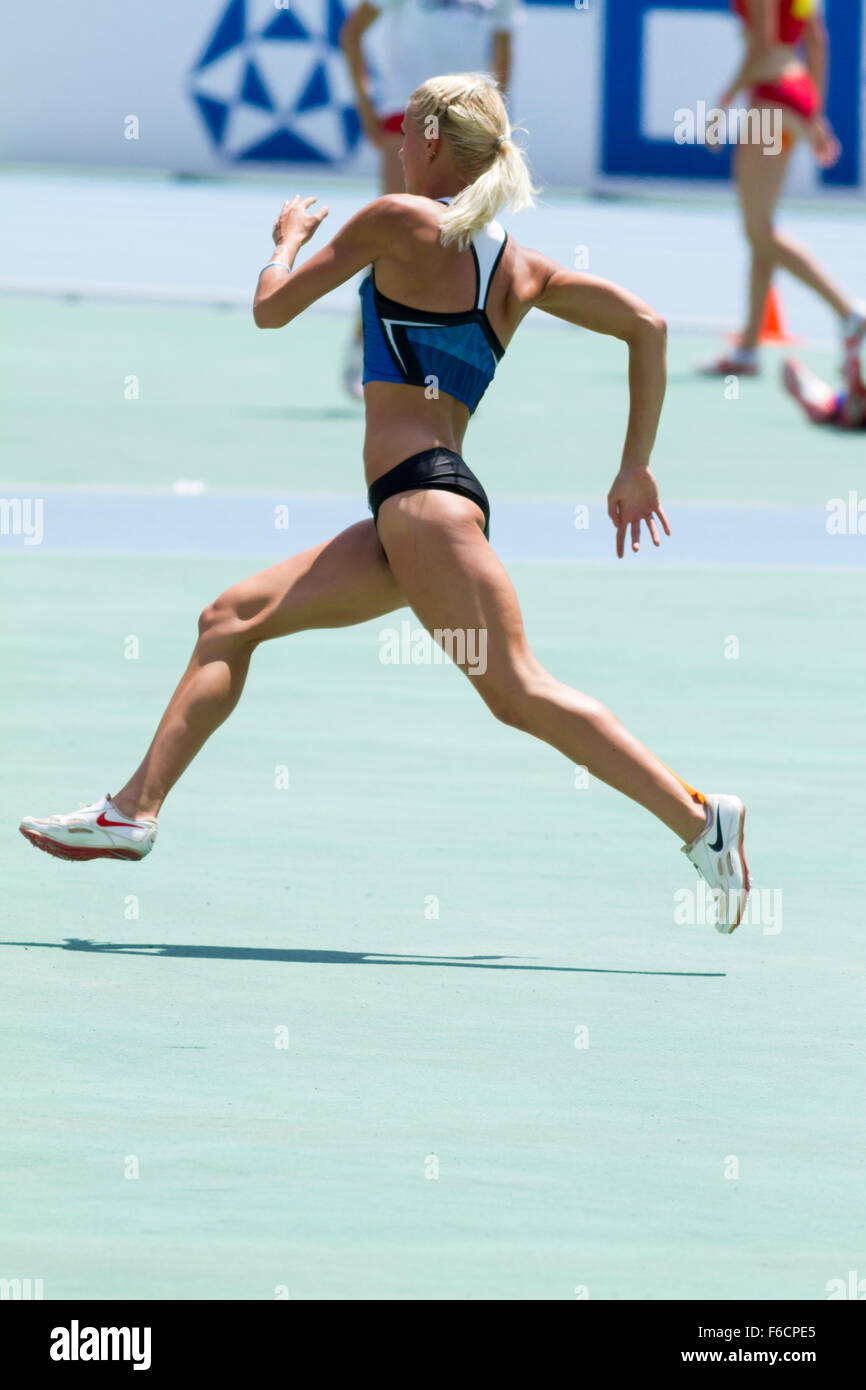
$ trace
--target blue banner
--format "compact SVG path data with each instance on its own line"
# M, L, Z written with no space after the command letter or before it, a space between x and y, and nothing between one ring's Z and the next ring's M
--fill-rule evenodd
M646 73L645 18L654 11L730 13L729 0L609 0L606 10L601 156L602 171L608 175L664 177L674 179L722 179L730 177L730 148L715 153L698 144L676 144L672 129L670 139L648 138L641 129L642 84ZM830 76L826 112L844 149L840 161L831 169L822 171L821 178L830 185L857 185L860 175L861 46L862 16L861 0L827 0L825 11L830 43ZM720 87L731 74L719 73Z

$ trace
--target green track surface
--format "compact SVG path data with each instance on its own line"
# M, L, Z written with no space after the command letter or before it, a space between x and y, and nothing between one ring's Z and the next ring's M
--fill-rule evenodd
M602 699L669 764L705 790L737 791L749 806L747 849L756 889L782 893L781 932L749 919L732 937L674 921L674 894L698 882L668 831L600 784L575 789L573 768L555 752L493 721L467 681L447 666L383 666L378 633L409 614L338 632L305 634L258 651L242 703L166 803L156 850L144 864L65 864L35 853L15 831L20 815L65 811L117 788L140 756L192 645L199 608L262 558L73 559L34 553L0 556L3 861L0 1022L5 1065L0 1276L43 1278L46 1298L272 1298L280 1285L295 1299L571 1299L585 1285L591 1299L825 1298L827 1281L863 1268L862 969L863 687L862 574L831 571L646 569L638 565L510 565L535 653L556 675ZM233 313L6 302L2 355L7 483L168 487L179 476L212 485L357 491L361 417L334 386L346 323L323 314L281 336L260 334ZM473 429L470 457L498 493L546 496L606 490L623 425L623 356L617 344L528 328L514 345ZM863 448L807 430L772 381L743 385L740 401L725 401L722 384L685 378L700 344L677 340L658 466L671 499L810 503L857 486ZM123 400L124 377L140 376L141 400ZM724 659L726 635L739 636L739 660ZM139 660L123 659L127 636L140 638Z

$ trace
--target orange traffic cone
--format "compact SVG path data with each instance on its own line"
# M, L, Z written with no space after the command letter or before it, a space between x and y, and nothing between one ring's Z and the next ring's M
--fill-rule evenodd
M784 325L780 296L771 283L765 302L759 333L758 342L763 345L791 346L799 344L802 340L789 334ZM728 341L739 344L739 335L727 335Z
M788 334L784 326L780 297L771 283L766 299L758 338L759 344L780 345L794 345L799 341Z

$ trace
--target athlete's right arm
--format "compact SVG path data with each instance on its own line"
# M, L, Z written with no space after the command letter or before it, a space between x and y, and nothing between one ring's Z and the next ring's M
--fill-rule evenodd
M258 278L252 313L259 328L278 328L287 324L317 300L368 266L381 252L389 234L393 235L395 220L402 212L394 195L386 195L368 204L346 222L329 243L296 270L292 269L298 250L311 238L328 211L326 207L314 213L308 210L316 199L297 197L285 204L274 228L275 249L269 265Z
M339 31L339 42L344 52L356 100L356 104L366 136L375 145L381 145L381 132L377 115L368 91L366 65L364 60L362 44L363 35L380 16L381 9L367 0L363 1L350 12Z

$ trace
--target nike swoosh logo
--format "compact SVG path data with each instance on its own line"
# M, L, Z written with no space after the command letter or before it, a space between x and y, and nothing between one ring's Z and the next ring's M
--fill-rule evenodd
M716 843L709 843L709 847L712 852L719 852L722 848L724 838L722 834L719 814L717 813L717 832Z
M136 823L122 822L108 820L104 812L98 816L96 824L102 828L110 827L137 828Z

